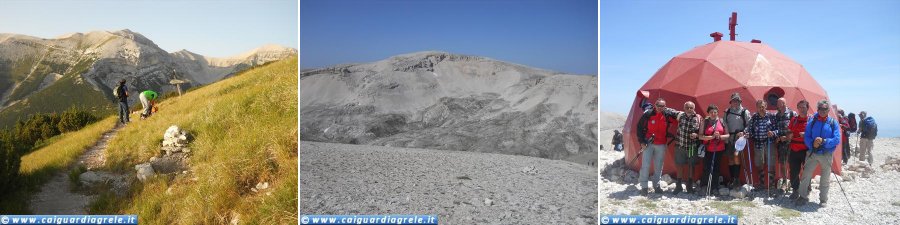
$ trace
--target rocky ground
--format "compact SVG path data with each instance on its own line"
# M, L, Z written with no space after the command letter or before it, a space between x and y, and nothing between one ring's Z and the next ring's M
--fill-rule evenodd
M559 160L551 160L532 157L485 153L341 144L302 141L299 148L300 168L300 214L437 214L441 224L561 224L597 224L597 171L595 167Z
M636 181L625 184L610 179L622 179L610 176L621 163L615 163L624 157L624 153L605 150L600 152L599 167L602 174L599 184L599 216L617 214L724 214L739 215L740 224L900 224L900 193L900 156L900 138L878 138L875 142L875 154L873 167L854 158L844 168L845 174L841 178L840 186L836 177L832 176L827 207L820 207L818 185L814 183L809 196L810 202L802 206L795 206L786 196L775 198L765 198L765 192L760 190L749 193L749 197L745 199L737 199L733 197L713 197L708 200L695 194L685 194L673 195L674 184L669 184L664 188L665 194L651 194L647 197L640 196ZM625 181L633 181L636 174L626 171ZM850 142L856 147L856 138L851 138Z

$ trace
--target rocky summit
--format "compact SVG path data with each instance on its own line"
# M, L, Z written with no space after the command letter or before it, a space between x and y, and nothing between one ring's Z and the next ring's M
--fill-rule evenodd
M430 51L395 56L372 63L348 64L300 71L300 140L369 145L499 153L568 160L586 164L596 163L597 141L597 78L593 76L574 75L544 70L482 57Z

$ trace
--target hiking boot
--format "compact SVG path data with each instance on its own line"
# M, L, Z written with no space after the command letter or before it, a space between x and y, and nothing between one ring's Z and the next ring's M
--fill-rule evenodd
M686 192L691 194L694 193L693 185L692 183L694 182L690 182L686 183Z
M795 199L795 202L794 202L796 206L801 206L805 205L808 201L809 200L803 197L798 197L796 201Z
M663 189L662 191L661 187L657 186L655 188L654 186L654 191L655 193L659 193L661 194L663 193Z
M682 192L683 190L681 186L682 185L676 185L676 187L673 192L674 195L676 195Z
M642 188L640 194L642 196L648 196L648 188Z
M823 208L827 207L827 202L825 201L821 201L820 203L820 207Z
M789 197L789 199L794 200L795 200L799 198L799 194L795 189Z

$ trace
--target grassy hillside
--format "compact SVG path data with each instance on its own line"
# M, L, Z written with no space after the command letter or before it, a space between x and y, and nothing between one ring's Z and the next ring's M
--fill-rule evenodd
M107 169L134 173L134 165L148 161L150 157L158 155L163 133L170 125L176 125L190 132L195 137L191 145L190 172L187 176L158 177L142 184L137 181L128 196L123 199L104 194L92 207L92 213L105 214L138 214L141 224L225 224L236 218L242 224L297 224L297 216L297 104L297 57L263 66L192 91L183 96L167 99L159 105L160 111L147 120L135 119L111 140L107 152ZM259 182L269 182L271 187L259 193L249 190Z
M85 150L94 145L97 140L101 137L103 133L113 128L116 122L116 118L108 118L87 126L75 132L64 133L45 142L49 143L23 156L22 155L19 171L21 180L26 188L21 190L21 193L7 193L6 197L12 198L0 202L0 212L6 213L23 214L28 213L26 207L22 207L27 201L28 191L37 191L41 184L42 184L51 178L53 174L69 167Z
M65 133L52 139L49 144L23 156L20 169L20 173L26 178L26 182L30 184L37 184L41 183L50 177L52 173L66 168L75 161L75 159L96 142L101 137L103 133L113 128L116 122L116 118L111 117L90 125L76 132Z
M113 111L115 106L112 101L106 98L100 91L94 90L90 84L80 79L76 76L65 76L42 91L33 94L21 101L8 107L0 112L0 128L10 126L16 121L32 114L56 112L64 111L73 106L80 107L84 110L89 111L97 115L103 115L108 114Z
M8 127L18 120L33 114L59 112L75 106L98 115L106 115L115 110L115 104L101 92L93 89L93 86L80 78L80 74L86 72L96 60L89 58L80 60L73 65L53 63L47 60L37 62L37 65L32 76L28 78L23 77L30 72L31 63L19 63L18 67L4 75L3 69L0 65L0 81L6 76L22 76L21 80L14 80L21 83L10 95L10 101L22 100L0 111L0 128ZM40 92L36 92L44 78L51 73L63 74L62 78ZM28 69L23 65L29 65ZM9 84L10 89L13 84Z

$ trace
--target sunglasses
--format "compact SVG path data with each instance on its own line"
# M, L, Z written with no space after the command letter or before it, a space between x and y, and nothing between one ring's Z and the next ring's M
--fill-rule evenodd
M829 111L829 109L827 108L818 108L819 111Z

